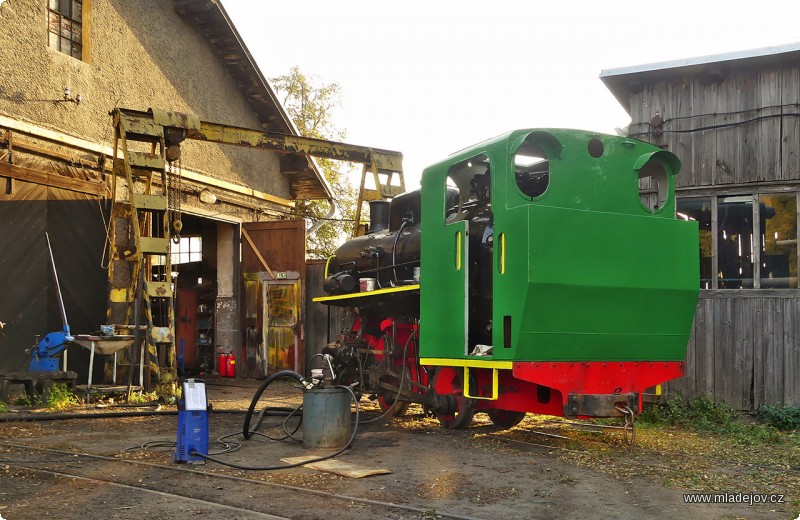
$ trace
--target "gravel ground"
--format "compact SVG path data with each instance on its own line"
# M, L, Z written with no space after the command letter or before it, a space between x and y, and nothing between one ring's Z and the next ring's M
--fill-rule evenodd
M271 472L236 470L212 463L188 466L172 464L167 448L131 449L153 441L175 442L176 416L165 416L0 423L0 514L4 519L79 518L90 520L110 518L293 518L298 520L352 518L586 518L764 518L795 519L789 504L747 506L742 504L686 505L682 496L688 489L664 486L661 478L647 469L659 465L658 455L604 441L603 452L623 455L602 459L574 444L565 450L562 440L536 433L543 426L528 419L510 432L499 431L481 414L467 431L447 431L413 405L407 417L362 424L355 444L337 459L364 467L391 469L390 474L354 479L301 467ZM219 457L236 464L259 465L279 464L282 457L331 453L323 450L305 450L300 443L256 437L246 442L235 436L243 446L239 450ZM255 382L218 383L209 385L209 398L216 411L245 410L255 390ZM212 438L242 430L242 414L212 414L210 425ZM299 402L298 390L276 389L267 396L279 407ZM115 460L74 457L42 447L107 457ZM613 471L627 455L619 450L629 450L629 471ZM364 419L377 416L376 408L364 399ZM704 468L714 463L704 459L696 463Z

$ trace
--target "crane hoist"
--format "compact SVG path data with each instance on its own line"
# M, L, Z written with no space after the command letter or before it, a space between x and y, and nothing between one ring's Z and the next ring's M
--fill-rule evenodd
M363 165L354 232L358 235L363 203L372 200L387 200L405 191L402 167L402 154L398 152L269 131L258 130L202 121L195 115L151 108L146 112L117 108L111 112L115 133L111 192L113 201L111 210L109 280L107 319L118 333L129 334L131 329L144 329L148 354L147 363L153 376L157 376L156 392L160 395L173 395L177 386L174 302L170 247L171 238L181 232L182 224L170 198L175 192L173 184L181 178L174 174L173 166L181 157L181 143L188 139L359 163ZM375 188L366 188L371 173ZM142 310L144 324L140 325L139 314Z

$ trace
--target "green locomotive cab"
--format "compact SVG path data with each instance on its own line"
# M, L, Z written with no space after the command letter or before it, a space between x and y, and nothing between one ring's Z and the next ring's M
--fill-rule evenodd
M434 386L443 392L463 384L464 399L477 409L522 413L527 411L572 416L608 416L640 409L643 390L681 375L699 290L698 223L675 219L674 184L681 162L671 153L634 139L573 130L518 130L464 150L424 170L422 181L421 268L419 351L422 365L452 367ZM454 186L459 191L458 204L447 203Z

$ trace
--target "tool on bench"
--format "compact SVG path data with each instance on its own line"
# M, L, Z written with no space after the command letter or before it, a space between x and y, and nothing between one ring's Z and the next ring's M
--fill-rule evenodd
M59 354L74 340L67 319L51 245L48 234L45 232L50 259L62 320L62 330L48 333L40 340L37 334L35 341L35 346L25 352L31 354L28 369L33 372L54 372L59 370Z

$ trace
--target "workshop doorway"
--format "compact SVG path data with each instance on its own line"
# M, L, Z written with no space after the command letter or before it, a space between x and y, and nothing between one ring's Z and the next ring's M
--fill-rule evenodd
M214 351L216 327L215 311L217 294L217 222L211 219L184 214L182 217L183 227L180 237L170 244L172 258L173 278L176 284L175 311L177 364L179 375L204 375L212 372L214 368Z

